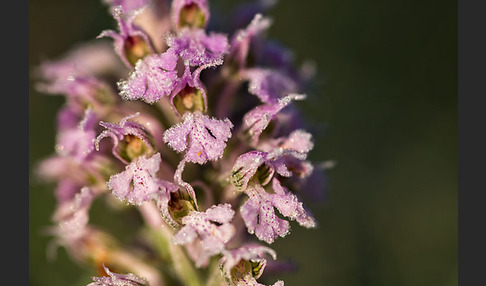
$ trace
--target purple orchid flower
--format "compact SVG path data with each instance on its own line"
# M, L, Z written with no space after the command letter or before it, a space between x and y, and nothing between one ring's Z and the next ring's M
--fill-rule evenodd
M282 98L278 99L277 103L271 104L273 103L260 105L249 111L243 118L244 126L248 133L251 137L251 141L252 145L256 145L262 132L266 129L269 124L282 109L289 105L292 100L301 100L305 99L305 95L297 94L290 94Z
M176 244L188 244L192 242L198 237L200 238L200 245L202 250L196 261L196 266L200 267L207 264L209 257L222 252L225 248L225 244L231 239L234 234L235 230L233 225L229 223L234 216L234 212L229 204L212 206L204 212L199 212L193 211L182 219L183 226L174 236L172 241Z
M241 77L249 81L249 87L248 89L250 93L256 95L263 103L270 104L277 104L279 99L284 97L285 95L297 92L297 84L290 78L277 70L266 69L262 68L250 68L252 69L247 69L240 72Z
M223 156L223 151L226 146L226 142L231 136L231 129L233 125L228 119L220 120L204 115L199 112L187 113L183 116L183 122L176 125L167 130L164 134L164 141L173 149L178 152L186 151L184 159L194 163L203 164L209 160L212 161L219 159Z
M112 191L114 196L120 200L135 205L140 205L144 202L152 199L154 195L159 191L159 186L156 174L159 169L161 160L160 153L157 153L149 158L142 156L128 165L124 171L116 175L112 175L107 183L108 189Z
M231 47L229 53L229 58L237 64L239 68L243 68L247 66L247 60L252 49L254 54L256 52L254 51L259 49L258 45L261 45L261 39L264 33L270 26L272 21L268 18L264 17L260 14L256 14L247 27L243 29L237 31L231 39Z
M316 226L315 220L309 212L304 209L302 202L299 201L296 196L281 186L280 182L274 178L273 181L273 188L274 194L267 193L264 188L258 184L254 184L245 190L249 197L247 201L241 206L240 211L241 215L250 234L255 234L257 238L270 244L278 237L284 237L290 232L289 221L279 218L273 209L276 208L283 216L296 221L302 226L308 228L312 228Z
M95 126L97 119L95 114L89 107L85 112L83 120L74 128L61 129L57 136L56 150L59 155L64 156L69 156L79 161L82 161L89 156L94 149L95 135Z
M90 106L100 114L104 114L112 103L113 104L115 101L114 93L111 87L105 82L93 76L70 76L66 78L62 77L56 78L50 82L37 84L36 88L40 91L48 94L57 95L62 95L66 97L67 104L69 108L79 114L82 114L87 106Z
M95 145L97 152L99 149L99 144L102 139L109 136L113 141L112 154L121 161L127 164L129 163L120 153L118 149L119 141L126 140L128 145L125 149L124 155L128 159L132 159L143 154L149 154L155 152L153 145L151 142L151 138L144 126L136 122L128 120L140 116L140 112L135 114L129 115L121 119L119 123L99 122L100 125L106 128L101 134L99 134L95 141Z
M138 60L150 54L155 53L150 39L146 33L138 26L134 25L133 21L138 13L124 14L122 6L117 6L113 12L113 16L118 23L119 33L113 30L105 30L96 38L110 37L114 39L114 46L115 50L127 67L131 68L136 64Z
M102 0L116 21L117 29L103 31L90 45L82 45L58 60L43 62L37 72L42 82L36 86L43 93L65 96L66 101L57 114L56 153L42 161L36 170L39 177L54 184L57 203L52 218L54 225L50 230L57 244L64 246L71 257L97 270L102 277L94 277L89 286L129 286L178 284L183 285L242 285L264 286L259 280L276 257L275 251L258 243L270 243L289 234L292 221L306 228L316 228L316 220L300 198L324 187L322 172L329 167L328 163L314 164L307 158L315 144L294 101L302 100L311 69L309 64L296 69L292 52L266 36L272 20L262 14L274 4L275 0L256 0L234 13L228 13L229 23L223 23L210 10L208 0ZM105 200L113 197L139 213L137 239L133 244L114 236L90 222L89 209L96 199ZM120 205L110 203L105 210L110 211ZM278 279L272 286L283 286L284 282ZM108 143L101 144L104 138L110 138Z
M35 73L46 81L66 80L69 78L80 76L98 76L113 73L119 76L124 75L119 71L123 71L123 67L110 44L104 41L97 41L82 44L70 51L60 59L45 61L40 65Z
M271 248L253 243L249 243L234 249L225 251L219 263L220 268L225 279L228 285L243 285L266 286L256 281L262 274L267 264L267 261L264 257L268 255L275 259L276 259L276 252ZM284 285L283 281L278 281L271 286L282 286Z
M88 187L84 187L79 190L72 199L59 207L54 214L53 219L58 222L58 226L57 231L60 232L63 237L73 240L83 236L85 232L89 220L89 216L88 212L95 197L95 194Z
M289 135L285 137L281 137L269 140L262 142L258 145L258 149L265 152L269 152L277 148L280 148L288 150L293 150L297 152L308 154L312 150L314 146L312 139L312 134L309 133L301 129L297 129L293 131Z
M305 160L307 156L307 152L299 152L298 150L288 149L278 147L268 152L258 151L250 151L239 156L233 166L232 170L231 181L236 188L243 191L247 188L250 181L255 179L260 185L264 186L269 183L276 173L284 177L290 177L294 174L301 178L305 178L312 172L313 168L312 164ZM299 150L308 150L304 147L299 147Z
M164 96L169 96L172 92L177 82L177 71L175 70L177 62L177 57L173 50L169 49L168 51L159 55L155 54L148 56L142 60L138 61L134 69L127 80L119 82L118 86L120 90L120 95L126 100L133 100L140 99L150 104L152 104Z
M203 29L195 29L183 28L177 35L169 34L166 40L169 47L173 49L176 54L183 60L184 65L192 67L218 63L222 63L221 61L223 57L228 51L229 46L226 35L219 33L211 33L208 35Z

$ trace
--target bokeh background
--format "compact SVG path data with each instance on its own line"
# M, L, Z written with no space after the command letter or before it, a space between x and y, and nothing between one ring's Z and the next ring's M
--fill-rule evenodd
M276 241L272 246L278 251L280 260L291 259L299 265L297 272L280 276L287 285L325 285L340 286L363 285L447 285L458 285L457 178L457 1L379 0L361 1L357 0L281 1L267 14L275 21L268 34L294 51L297 62L313 59L317 68L317 84L306 103L300 105L315 137L316 146L309 157L314 161L335 160L338 165L329 173L326 203L308 205L319 221L319 229L307 230L294 225L290 236ZM41 59L58 57L75 45L93 39L102 29L113 28L114 24L101 0L30 0L29 5L29 65L32 69ZM42 228L49 225L54 203L52 190L30 178L29 199L29 284L34 286L85 285L90 282L91 271L71 262L62 248L58 250L57 260L49 262L46 257L46 247L50 238L42 235ZM55 115L64 98L41 95L33 89L31 79L29 92L29 170L41 159L54 152L54 125ZM219 5L229 6L233 1L212 0L212 7Z

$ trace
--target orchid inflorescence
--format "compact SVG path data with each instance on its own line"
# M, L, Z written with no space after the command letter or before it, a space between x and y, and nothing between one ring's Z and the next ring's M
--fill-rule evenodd
M81 45L59 60L43 62L38 69L41 80L36 87L43 93L65 96L66 100L57 116L56 153L39 163L38 173L42 178L55 182L56 209L52 217L54 224L50 229L57 245L65 247L73 259L94 267L98 274L89 285L264 285L257 282L268 264L276 272L282 264L276 263L276 252L267 245L289 234L291 220L306 228L316 228L316 220L302 202L301 197L323 192L324 165L311 163L307 158L314 145L312 135L304 130L303 120L295 103L306 98L303 90L312 77L306 68L296 69L291 52L265 37L272 20L262 15L270 5L269 1L256 2L236 9L232 22L224 27L227 33L208 32L210 12L207 0L104 0L118 25L118 30L105 30L91 42ZM136 243L127 242L90 222L89 210L96 200L107 200L106 208L114 212L135 209L140 218ZM279 279L272 285L284 285Z

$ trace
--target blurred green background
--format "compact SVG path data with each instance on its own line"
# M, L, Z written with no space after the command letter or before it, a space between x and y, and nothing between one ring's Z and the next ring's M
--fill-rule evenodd
M282 260L293 259L299 266L298 272L280 276L287 285L395 285L458 285L457 241L457 1L369 0L281 1L267 14L275 20L268 35L293 49L298 62L311 58L316 63L318 84L306 103L300 105L315 135L316 145L310 156L313 161L336 160L338 165L329 173L329 185L326 203L308 205L319 221L319 229L306 230L293 223L292 233L286 238L277 240L273 245ZM41 59L58 57L74 45L95 38L101 30L114 27L106 8L99 0L30 0L29 5L29 64L32 69ZM69 285L87 285L91 272L71 262L62 248L58 252L57 260L48 263L45 252L49 238L40 234L43 227L49 225L54 203L52 190L31 178L29 192L29 284L38 286ZM29 170L41 159L54 152L54 126L55 114L64 101L61 97L43 96L33 90L31 79L29 99ZM209 1L214 6L231 1Z

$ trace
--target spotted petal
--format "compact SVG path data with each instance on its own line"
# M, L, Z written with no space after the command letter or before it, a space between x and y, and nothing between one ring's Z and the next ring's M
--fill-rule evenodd
M192 242L199 237L200 240L201 252L196 261L196 266L200 267L206 264L209 257L220 253L225 249L225 245L231 238L234 234L235 230L234 226L229 223L234 216L234 212L229 204L213 206L204 212L193 211L182 219L183 227L174 236L172 241L176 244L187 244Z
M109 189L112 191L114 196L120 200L136 205L140 205L145 201L152 199L159 189L156 173L159 170L161 159L159 152L150 158L143 156L139 157L137 160L130 163L123 172L111 176L107 184Z
M233 125L228 119L220 120L204 115L199 112L193 113L185 113L183 117L183 121L167 130L164 134L164 141L173 149L178 152L186 151L185 159L194 163L203 164L209 160L213 161L222 157L226 142L231 136L231 129Z
M150 55L141 60L138 61L133 72L132 72L127 80L119 82L118 86L120 90L120 95L126 100L135 100L140 99L150 104L154 103L164 96L169 96L173 90L177 83L178 78L176 68L177 58L171 49L164 53L159 55L157 54Z

